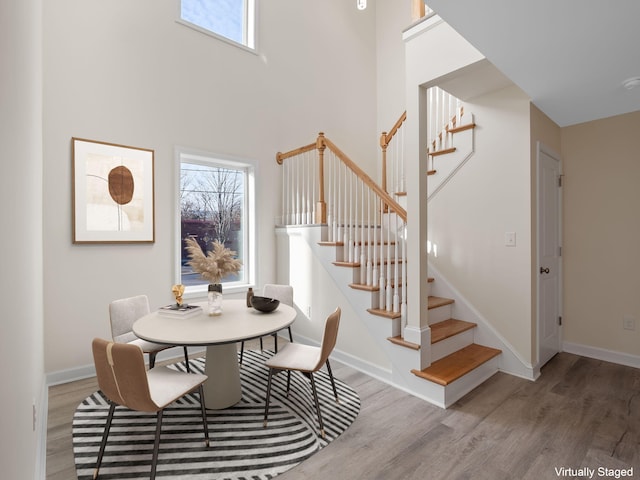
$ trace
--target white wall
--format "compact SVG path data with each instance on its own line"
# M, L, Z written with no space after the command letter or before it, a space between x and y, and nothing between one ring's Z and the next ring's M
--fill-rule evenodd
M508 87L465 100L465 111L473 113L478 127L474 130L475 153L460 172L430 201L426 220L429 240L438 246L438 257L429 257L430 261L498 332L524 361L532 363L531 288L531 207L529 113L529 99L517 87ZM485 60L481 54L445 23L432 20L406 32L407 92L408 117L418 117L423 100L420 96L425 87L453 81ZM409 157L420 159L408 165L408 203L409 225L415 225L423 206L410 199L420 198L416 179L426 171L425 134L412 124L407 134L407 150ZM504 247L504 232L517 232L517 247ZM409 256L421 255L425 246L409 242ZM409 263L410 278L416 278L416 266ZM410 306L409 315L415 318L420 312ZM437 45L446 45L447 49L439 49Z
M0 290L3 294L3 305L0 323L0 357L3 367L0 401L0 428L3 438L0 460L3 478L22 479L41 478L39 468L44 452L39 449L38 436L46 427L42 413L46 407L46 391L44 387L43 349L42 268L42 103L41 32L42 8L40 0L26 0L18 2L0 2L0 106L0 156L2 164L0 179L0 202L3 206L4 219L0 241ZM35 432L32 426L34 401L38 418Z
M321 130L357 162L374 163L376 158L375 9L358 12L353 3L340 0L317 2L294 0L259 2L258 55L247 53L175 22L179 0L102 1L62 0L44 4L44 231L46 371L54 372L91 364L89 344L93 336L109 337L107 305L113 299L139 293L148 293L152 307L170 301L174 281L173 258L174 146L178 145L247 158L258 162L258 286L276 279L274 217L279 214L279 173L274 154L310 143ZM71 140L73 136L147 148L155 149L156 241L153 245L73 245L71 241Z
M437 247L437 258L432 253L430 261L513 347L520 357L529 362L533 362L531 347L532 338L531 323L532 296L531 289L531 201L530 178L529 98L516 87L509 87L464 102L466 111L473 113L477 126L474 132L475 152L468 162L430 202L428 212L429 238ZM505 247L505 232L515 232L517 245L513 247Z

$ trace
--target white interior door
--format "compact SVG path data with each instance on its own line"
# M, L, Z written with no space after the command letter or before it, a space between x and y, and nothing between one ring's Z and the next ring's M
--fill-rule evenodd
M561 163L560 156L538 143L537 168L537 179L538 241L538 265L537 269L538 279L538 367L542 366L561 350L561 289L562 285L561 238L561 214L562 208L561 185Z

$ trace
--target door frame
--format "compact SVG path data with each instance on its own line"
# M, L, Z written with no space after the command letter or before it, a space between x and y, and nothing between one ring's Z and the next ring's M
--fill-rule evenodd
M541 331L542 325L541 310L541 276L539 272L541 267L541 234L540 230L541 190L541 164L540 157L542 153L552 158L558 162L559 174L560 178L563 178L562 160L561 155L541 142L537 140L536 151L536 262L534 274L536 279L536 359L537 365L536 370L539 370L543 365L541 362ZM558 313L561 319L563 315L563 255L561 253L558 264ZM561 183L558 193L557 219L558 225L558 240L559 246L562 250L563 238L562 232L563 220L563 198L562 193L563 191ZM558 352L562 351L563 331L564 321L558 325Z

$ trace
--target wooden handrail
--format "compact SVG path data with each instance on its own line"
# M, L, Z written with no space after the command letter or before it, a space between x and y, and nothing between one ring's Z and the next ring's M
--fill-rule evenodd
M277 152L276 157L276 162L280 165L282 165L284 160L288 158L296 156L300 154L308 152L317 148L317 142L283 153L281 152Z
M381 139L381 147L383 142L383 136L384 138L384 146L387 147L391 140L395 135L402 124L406 119L408 114L404 111L389 132L390 133L383 132Z
M383 131L380 138L380 146L382 150L382 187L385 192L388 192L387 183L387 156L386 154L388 145L397 132L400 127L406 119L407 117L406 111L404 111L389 132L389 133Z
M370 176L357 165L332 142L328 138L323 137L325 145L349 168L372 190L382 199L384 203L392 209L403 221L407 222L407 215L406 210L390 197L388 193L383 190L377 183L372 180Z
M285 159L317 149L319 153L319 178L320 188L319 195L320 197L317 203L316 223L326 223L326 204L324 200L324 149L328 147L345 165L349 168L372 190L379 196L385 205L393 210L403 221L407 222L407 214L405 209L399 204L365 172L321 132L320 132L315 142L284 153L280 152L276 153L276 162L281 166ZM405 120L401 117L402 121L395 122L398 126ZM402 115L406 118L406 112Z

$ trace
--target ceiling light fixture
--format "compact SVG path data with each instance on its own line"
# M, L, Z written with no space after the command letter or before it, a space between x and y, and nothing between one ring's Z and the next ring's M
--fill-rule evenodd
M356 0L356 5L358 10L362 10L366 9L367 5L367 1L365 0Z
M632 77L622 82L622 85L628 90L630 90L636 87L640 86L640 77Z

